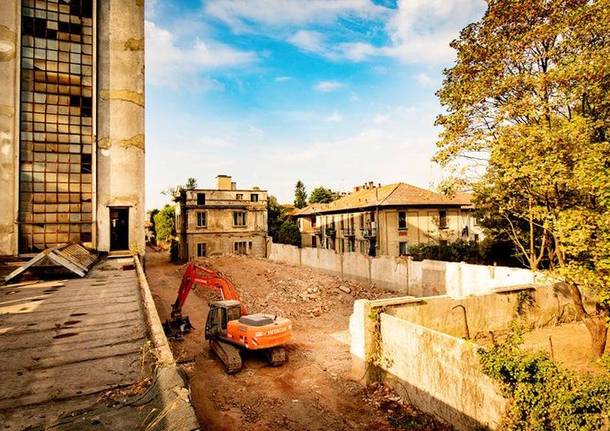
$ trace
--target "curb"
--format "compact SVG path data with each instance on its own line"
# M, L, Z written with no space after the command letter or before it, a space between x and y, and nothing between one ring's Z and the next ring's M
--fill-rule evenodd
M155 385L157 385L163 401L164 408L158 412L157 418L153 418L149 425L146 429L156 429L160 430L169 429L179 431L191 431L200 429L198 421L190 399L190 393L187 383L180 373L166 337L145 275L139 257L135 254L133 257L139 282L146 321L149 336L153 345L154 354L158 363L154 372ZM167 423L171 424L171 428L167 428Z

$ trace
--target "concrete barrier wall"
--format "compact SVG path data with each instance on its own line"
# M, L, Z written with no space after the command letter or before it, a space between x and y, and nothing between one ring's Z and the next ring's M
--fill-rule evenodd
M417 262L410 259L382 256L373 258L361 253L337 253L333 250L318 248L300 248L293 246L270 243L268 259L275 261L295 265L302 265L347 278L368 282L404 295L419 296L447 295L456 298L490 293L494 288L535 283L535 273L526 269L477 265L429 260Z
M423 410L433 414L460 430L471 430L483 426L495 429L499 424L507 402L500 393L496 384L480 370L477 346L461 339L382 313L380 317L380 354L379 361L386 374L385 381L396 390L399 395Z
M495 383L482 373L479 365L477 335L489 335L489 331L506 331L516 314L517 304L525 305L523 291L533 300L520 315L525 325L531 327L543 327L577 319L566 289L559 284L531 289L453 299L445 295L419 298L407 297L385 299L372 301L362 300L355 301L349 325L351 338L352 376L367 382L384 381L392 386L404 400L449 422L458 430L470 430L482 425L494 429L498 425L506 403Z

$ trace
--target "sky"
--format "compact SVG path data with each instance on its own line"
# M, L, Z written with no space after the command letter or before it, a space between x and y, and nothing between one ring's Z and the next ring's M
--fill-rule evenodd
M369 181L386 184L400 181L431 189L444 177L442 169L431 161L439 131L433 122L442 109L435 95L442 83L442 71L455 61L455 53L449 44L464 26L481 18L486 7L481 0L146 0L146 208L162 207L168 200L160 191L195 177L200 187L214 187L216 174L232 175L239 187L260 186L283 203L293 202L295 182L302 180L309 191L320 185L343 192Z

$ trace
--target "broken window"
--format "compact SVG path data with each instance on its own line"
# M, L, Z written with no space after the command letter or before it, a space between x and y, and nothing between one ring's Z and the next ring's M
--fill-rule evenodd
M399 242L399 254L400 256L404 256L408 254L408 246L407 242Z
M237 241L239 242L234 242L234 250L235 254L247 254L247 242L245 241Z
M207 222L206 217L207 219L207 213L203 211L199 211L198 213L197 211L197 226L200 227L205 227L207 226Z
M237 227L244 226L246 225L246 212L242 211L235 211L233 214L233 225Z
M23 0L21 4L21 52L19 183L19 249L21 253L33 252L71 241L91 242L93 213L92 197L93 155L93 85L95 64L93 54L94 27L92 18L93 0L64 1L40 0Z
M205 193L198 193L196 194L197 198L197 205L205 205L206 203L206 197Z
M445 210L439 210L439 227L440 229L444 229L447 228L447 211Z
M257 194L251 194L250 197L251 202L258 202L259 200L259 195Z
M236 196L236 200L243 200L243 194L241 193L237 193Z
M197 257L206 257L207 255L207 244L205 243L197 243Z

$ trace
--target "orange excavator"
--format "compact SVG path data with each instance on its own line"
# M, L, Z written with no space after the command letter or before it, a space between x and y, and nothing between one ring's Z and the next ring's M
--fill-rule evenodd
M289 319L266 314L247 314L247 309L241 302L235 286L222 274L191 262L185 270L175 303L172 305L171 318L163 324L165 332L169 338L180 340L187 333L194 329L188 317L182 315L182 308L191 290L197 286L210 288L219 292L223 300L210 302L205 331L205 339L209 340L210 347L223 363L228 373L238 372L242 367L241 351L262 351L272 366L279 366L288 360L284 346L292 337L292 325Z

